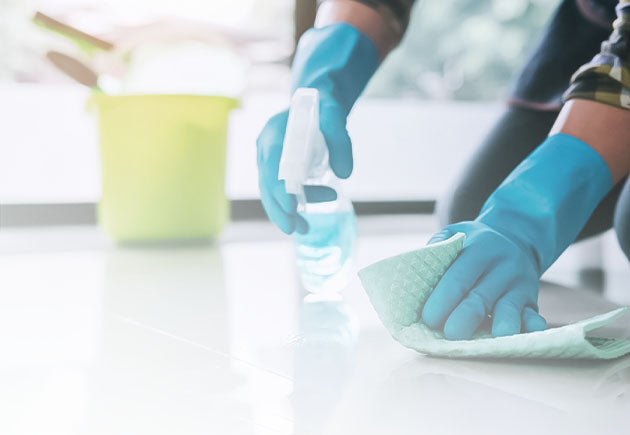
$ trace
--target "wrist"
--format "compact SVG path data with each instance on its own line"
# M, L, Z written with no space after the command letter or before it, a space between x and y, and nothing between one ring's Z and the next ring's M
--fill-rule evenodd
M348 113L378 66L379 58L377 50L370 38L348 23L336 23L320 28L312 28L305 33L300 40L296 52L292 68L292 91L300 87L310 87L317 88L321 93L332 96L344 109Z
M561 133L549 137L509 175L487 200L477 220L507 235L517 243L533 253L540 273L544 272L577 236L596 207L612 186L612 177L607 165L598 153L586 143L566 134Z
M614 184L630 172L630 152L628 152L628 137L630 137L630 110L609 105L600 102L575 98L565 104L554 125L550 134L564 133L584 141L597 151L607 164L613 176Z
M378 51L380 62L384 59L387 55L400 41L404 32L402 25L392 12L389 7L378 7L372 4L368 5L363 2L351 0L327 0L322 2L317 12L315 27L323 27L335 23L344 22L353 26L370 38Z

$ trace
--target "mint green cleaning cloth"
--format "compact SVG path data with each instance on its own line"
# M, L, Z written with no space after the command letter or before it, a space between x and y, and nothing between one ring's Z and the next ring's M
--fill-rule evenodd
M584 320L564 326L541 331L494 338L486 331L479 332L470 340L453 341L445 339L442 333L431 329L420 321L419 316L426 301L442 276L463 248L465 237L464 233L458 233L447 240L416 250L382 260L359 271L359 277L379 317L392 336L404 346L429 355L453 357L502 357L611 359L630 353L630 341L620 339L587 337L587 333L611 323L626 312L627 308L621 308Z

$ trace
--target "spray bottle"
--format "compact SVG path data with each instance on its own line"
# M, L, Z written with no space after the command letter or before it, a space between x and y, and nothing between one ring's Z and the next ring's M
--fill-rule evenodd
M319 126L319 94L317 89L309 88L300 88L295 91L291 103L279 169L279 179L284 180L287 193L296 195L298 206L298 213L304 217L309 226L307 234L294 234L294 240L297 264L303 286L311 293L322 294L336 293L346 287L351 278L352 265L357 235L356 218L351 201L344 194L341 181L330 168L328 150ZM326 202L307 202L304 185L326 186L336 190L337 198Z

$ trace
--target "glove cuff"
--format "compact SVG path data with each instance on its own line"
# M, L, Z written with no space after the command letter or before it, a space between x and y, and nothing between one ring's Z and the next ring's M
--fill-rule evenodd
M320 28L313 28L304 33L299 42L294 59L292 69L292 94L298 87L311 87L316 88L322 93L331 97L342 106L347 115L355 102L378 67L379 61L378 53L372 40L353 26L347 23L336 23Z
M575 239L601 200L612 187L612 176L607 164L595 150L583 141L569 135L561 133L547 138L541 145L520 164L513 171L493 193L484 205L477 220L508 235L525 249L531 253L541 275Z

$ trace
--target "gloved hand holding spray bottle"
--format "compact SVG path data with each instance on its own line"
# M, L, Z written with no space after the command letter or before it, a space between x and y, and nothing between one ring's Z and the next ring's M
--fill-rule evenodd
M296 244L298 265L304 286L311 292L340 291L350 279L350 266L356 231L355 217L350 201L341 193L339 180L350 176L353 165L351 141L346 129L346 120L355 102L378 67L380 60L376 47L369 37L352 25L343 21L308 30L301 38L296 51L292 68L292 91L295 95L291 109L292 115L286 110L272 117L257 139L257 156L262 204L271 221L287 234L294 234ZM281 154L284 160L282 176L279 176ZM285 153L284 147L293 149ZM290 132L287 124L292 124Z
M306 221L308 228L305 234L294 233L294 238L297 263L303 286L312 293L332 293L341 291L349 282L351 275L351 267L357 234L356 227L356 218L351 201L344 195L340 179L336 177L330 167L328 150L322 133L319 126L319 91L313 88L298 88L294 94L291 103L279 167L279 179L285 181L286 193L295 195L297 199L297 211ZM304 186L325 186L335 191L336 195L329 195L329 201L307 202Z

